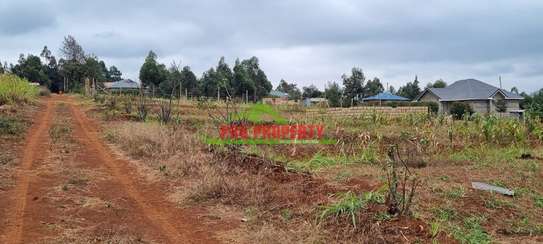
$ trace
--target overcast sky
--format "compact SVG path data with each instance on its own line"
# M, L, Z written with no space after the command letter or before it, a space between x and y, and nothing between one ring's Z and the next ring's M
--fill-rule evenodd
M88 53L93 53L110 65L119 67L124 77L137 80L140 66L149 50L154 50L159 56L159 60L167 65L174 61L191 66L198 76L210 67L215 65L221 55L232 65L237 56L242 59L257 55L261 66L275 86L281 78L296 83L299 87L314 84L321 88L329 81L337 81L354 66L362 68L368 78L379 77L383 83L398 86L414 79L416 74L423 84L441 78L450 83L460 79L475 78L498 86L498 77L502 75L503 87L508 89L515 85L521 90L534 91L543 87L543 1L539 0L423 1L299 0L213 0L146 1L140 0L123 1L105 0L82 1L66 0L3 0L0 4L0 61L16 62L20 53L39 53L45 44L57 55L63 37L69 34L74 36Z

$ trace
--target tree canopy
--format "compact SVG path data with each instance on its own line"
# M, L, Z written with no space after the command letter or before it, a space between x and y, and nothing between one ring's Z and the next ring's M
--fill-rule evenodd
M334 82L328 82L328 83L325 89L325 96L328 100L328 102L329 106L334 107L338 107L342 105L342 93L343 93L342 89L338 83Z
M439 79L434 82L429 82L426 87L427 88L445 88L447 85L447 83L441 79Z
M419 82L417 77L415 77L415 79L413 82L409 82L405 85L399 88L397 94L397 95L405 97L411 99L413 99L420 94L421 90L419 86Z
M366 91L365 93L365 97L369 96L373 96L378 94L384 91L384 88L379 78L376 77L372 80L368 80L365 86L364 90Z
M292 83L288 83L283 79L281 79L276 89L278 91L286 93L289 95L289 99L297 100L301 99L302 95L300 89L298 89L296 84Z
M344 96L349 105L351 104L355 105L357 102L356 100L360 97L364 97L365 95L364 84L365 80L365 76L361 68L354 67L351 71L351 75L349 76L345 74L342 76L344 88Z
M321 97L323 96L323 92L318 89L315 85L311 85L302 88L303 91L302 96L304 98L314 98Z

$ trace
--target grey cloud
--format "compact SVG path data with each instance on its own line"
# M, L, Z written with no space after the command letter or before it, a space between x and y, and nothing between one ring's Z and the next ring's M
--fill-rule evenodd
M97 0L91 1L52 0L48 2L30 1L23 5L16 1L0 4L0 18L0 46L10 47L0 50L0 58L15 61L19 50L36 50L46 44L57 49L64 35L72 34L80 41L85 49L120 67L127 76L137 78L139 67L148 51L152 49L158 53L161 62L181 61L200 73L216 63L220 56L225 56L232 62L237 57L258 56L269 77L275 81L284 78L306 86L313 82L321 88L328 81L337 80L353 66L361 66L369 77L378 76L384 81L397 86L417 76L425 82L440 78L450 81L469 77L491 80L500 75L506 80L518 81L517 87L529 90L538 89L543 72L538 60L543 59L543 46L539 44L543 38L543 2L536 0L522 0L516 1L494 0L470 1L466 0L419 2L404 0L384 1L328 0L281 0L271 1L239 0L204 0L200 1L178 0L150 1L139 0L131 1Z
M56 23L56 19L54 14L47 6L42 3L32 4L29 3L25 4L21 2L12 3L5 3L0 5L0 34L5 35L19 35L38 31L49 27L53 27Z

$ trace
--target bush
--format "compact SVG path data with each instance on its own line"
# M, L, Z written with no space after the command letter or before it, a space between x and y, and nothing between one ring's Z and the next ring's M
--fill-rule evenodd
M21 103L28 103L34 100L37 96L39 92L39 88L30 84L27 80L11 74L0 74L0 105L6 104Z
M43 86L40 86L39 89L39 96L50 96L51 92L50 91L47 87Z
M465 114L471 115L473 112L473 110L469 104L460 102L454 102L456 103L452 103L450 110L451 116L452 114L455 119L462 119Z

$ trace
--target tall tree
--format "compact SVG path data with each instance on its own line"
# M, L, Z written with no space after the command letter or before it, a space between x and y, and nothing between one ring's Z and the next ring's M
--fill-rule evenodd
M217 77L217 73L214 68L210 68L209 70L204 72L200 80L200 90L203 96L210 97L216 97L218 91L220 92L219 86L219 82ZM223 89L224 90L222 96L221 94L221 98L227 90Z
M140 69L139 77L141 82L143 86L147 87L151 87L153 90L158 87L161 83L167 79L167 71L164 65L157 62L157 55L152 51L150 51L145 59L144 63Z
M441 79L439 79L434 82L435 83L429 82L426 87L427 88L445 88L447 85L447 83Z
M333 107L337 107L341 106L342 102L341 104L342 94L343 92L338 83L334 82L329 82L326 87L325 90L325 97L327 98L329 106Z
M63 56L65 60L80 63L80 64L84 63L85 59L85 53L82 47L76 40L73 36L69 35L64 38L64 39L62 47L61 47L60 51Z
M175 96L181 96L184 91L180 90L182 85L183 78L179 64L173 62L170 67L168 71L169 71L168 74L167 79L159 84L159 88L162 95L162 96L166 97Z
M256 89L256 86L252 78L249 73L248 68L246 64L241 62L237 59L234 66L233 70L233 74L232 85L231 84L233 94L230 95L237 97L245 98L246 95L253 94Z
M323 96L323 92L319 90L316 86L312 85L305 87L302 88L303 92L302 94L303 98L314 98L321 97Z
M390 85L387 90L388 92L392 94L396 94L396 88L395 90L394 86Z
M108 72L108 78L112 80L113 81L117 81L122 80L122 72L115 66L110 66Z
M301 99L302 95L301 91L298 89L296 84L292 83L288 83L283 79L281 79L276 89L278 91L286 93L289 95L289 99L297 100Z
M26 58L22 53L19 58L18 63L12 68L12 72L17 75L26 79L32 82L37 82L41 85L50 86L50 81L45 69L45 66L43 66L40 57L29 54Z
M512 87L510 91L510 92L518 95L519 93L518 88L514 87Z
M106 80L106 73L104 73L103 67L97 57L93 56L89 56L85 58L85 62L83 66L83 71L84 77L90 79L91 81L102 82Z
M412 82L408 82L405 86L400 87L397 94L400 96L407 97L405 98L413 99L420 94L421 91L419 86L419 82L417 77L414 78L416 79Z
M365 96L373 96L378 94L384 91L384 88L379 78L376 77L372 80L368 80L364 88L365 92L366 90Z
M354 67L351 71L350 77L345 74L342 76L344 88L344 94L345 98L348 102L348 104L356 104L358 98L365 96L364 85L365 80L365 76L361 68Z
M254 86L253 94L249 94L255 101L265 96L270 92L272 88L272 84L268 79L264 71L259 68L259 62L258 58L253 56L250 59L244 60L241 62L243 69L250 81Z
M221 97L232 97L237 92L233 90L233 81L234 75L232 70L226 62L224 57L221 57L215 70L215 73L207 74L214 80L213 85L209 84L211 89L212 86L219 90ZM214 94L216 95L217 91L215 89Z
M76 90L81 88L83 79L85 72L83 65L86 59L85 53L82 47L76 40L73 36L69 35L65 37L60 51L63 57L59 62L61 68L60 72L65 79L66 83L65 85L68 90Z
M184 66L181 72L182 84L182 89L183 89L191 96L199 96L200 94L198 82L198 80L195 75L191 70L189 66Z

